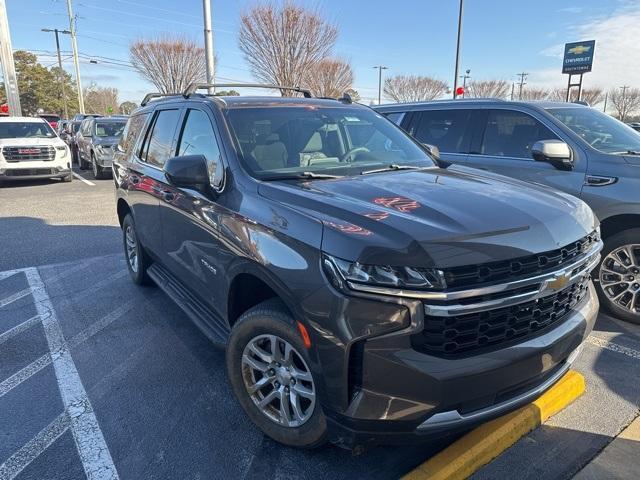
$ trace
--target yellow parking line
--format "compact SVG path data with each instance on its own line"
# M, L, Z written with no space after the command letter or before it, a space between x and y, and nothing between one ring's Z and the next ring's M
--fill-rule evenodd
M465 479L495 458L521 438L582 395L585 389L585 378L576 371L571 370L550 389L532 403L517 410L478 427L403 477L404 480L442 480Z

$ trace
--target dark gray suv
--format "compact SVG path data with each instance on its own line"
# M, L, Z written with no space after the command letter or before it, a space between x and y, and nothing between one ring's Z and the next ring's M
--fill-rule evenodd
M376 108L422 143L438 146L440 157L444 160L498 173L530 182L548 185L581 198L593 209L600 221L604 243L603 260L595 275L595 281L602 305L611 313L628 321L640 324L640 134L621 122L601 112L583 105L557 102L512 102L486 99L384 105Z
M226 364L233 392L251 420L270 437L288 445L314 448L328 439L347 448L430 437L468 428L523 405L553 385L570 367L595 320L599 305L589 275L598 262L601 245L597 221L587 204L567 194L461 166L444 167L432 159L418 143L377 112L346 99L211 96L190 92L144 103L129 120L113 166L118 213L130 276L138 284L151 280L164 290L212 341L226 347Z

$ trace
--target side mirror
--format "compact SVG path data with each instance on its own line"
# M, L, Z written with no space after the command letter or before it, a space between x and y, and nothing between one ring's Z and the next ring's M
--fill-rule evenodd
M572 169L573 167L572 153L570 147L564 142L560 140L543 140L535 143L532 148L531 153L534 160L548 162L563 169Z
M188 155L170 158L165 164L163 169L166 177L172 186L189 188L201 190L205 187L209 186L209 178L206 159L203 155Z
M440 160L440 152L438 147L434 145L423 143L423 146L431 156L437 160Z

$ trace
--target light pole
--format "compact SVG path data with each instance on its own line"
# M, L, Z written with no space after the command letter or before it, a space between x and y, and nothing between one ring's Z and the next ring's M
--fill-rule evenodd
M72 48L76 77L79 111L81 114L85 113L83 92L81 82L79 62L77 49L75 19L73 13L71 0L67 0L67 6L70 28L70 32Z
M207 84L215 84L215 67L214 62L213 39L211 20L211 0L203 0L204 33L206 66ZM208 93L212 94L215 93L214 89L210 88Z
M453 98L455 99L457 95L457 91L459 71L459 65L461 44L462 32L463 6L463 0L460 0L459 7L458 23L457 40L456 53L455 66L454 79Z
M379 74L378 97L378 105L382 104L381 103L382 82L382 71L388 69L388 67L381 65L380 65L372 67L379 70Z
M467 79L471 78L470 75L469 76L471 70L469 69L468 68L465 72L465 75L462 75L459 77L463 79L463 90L462 97L464 98L466 95L466 83Z
M68 120L68 113L65 82L64 73L61 57L59 37L59 33L71 35L71 32L67 30L63 30L43 28L42 27L41 31L51 33L49 32L54 32L55 36L58 64L60 71L60 76L59 80L61 85L63 102L64 116Z

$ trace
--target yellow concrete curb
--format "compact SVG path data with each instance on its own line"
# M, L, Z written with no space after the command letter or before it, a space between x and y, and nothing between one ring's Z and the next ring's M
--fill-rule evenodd
M504 416L491 421L478 427L403 477L403 480L444 480L465 479L495 458L525 435L578 398L585 391L585 381L583 376L572 369L550 389L532 403Z

